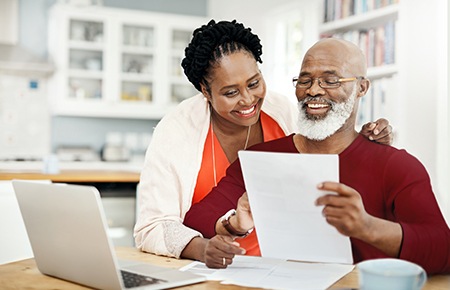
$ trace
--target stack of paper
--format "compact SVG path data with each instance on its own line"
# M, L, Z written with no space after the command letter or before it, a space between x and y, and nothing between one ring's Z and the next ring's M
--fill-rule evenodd
M206 276L207 280L221 281L221 284L232 284L247 287L256 287L270 289L294 289L298 290L305 289L326 289L354 269L353 265L317 263L304 263L279 259L248 256L236 256L233 261L233 264L224 269L213 269L207 268L205 264L200 262L193 262L180 270Z

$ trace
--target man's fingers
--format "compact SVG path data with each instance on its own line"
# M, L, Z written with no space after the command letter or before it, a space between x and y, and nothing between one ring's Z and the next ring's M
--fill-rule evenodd
M333 217L337 219L341 219L346 218L356 219L358 217L353 213L358 212L358 208L351 206L353 205L344 204L346 205L340 206L326 205L323 209L321 214L325 217Z
M323 205L337 207L343 207L346 203L346 201L341 197L337 195L329 194L330 195L326 195L319 197L316 201L316 205Z
M347 196L351 196L355 194L355 190L341 183L327 181L320 184L316 187L320 190L326 191L330 191L338 193L338 195Z

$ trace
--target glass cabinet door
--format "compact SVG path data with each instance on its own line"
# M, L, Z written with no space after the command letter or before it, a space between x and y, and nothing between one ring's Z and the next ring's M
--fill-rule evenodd
M92 42L103 43L103 22L98 22L72 19L70 22L70 40L74 41L87 42Z
M84 99L102 99L103 69L103 32L104 26L103 22L99 22L71 19L69 27L69 49L68 53L69 75L68 84L69 98L81 100Z
M121 71L122 75L121 88L121 101L131 101L152 102L152 93L154 66L154 31L153 27L138 26L130 25L123 25L122 30L122 38Z
M190 83L185 76L182 69L181 64L182 60L184 57L184 50L190 42L192 35L192 31L188 30L178 30L176 29L172 31L172 43L171 47L172 49L172 53L170 65L170 73L172 77L171 88L171 103L178 103L198 93L194 87Z

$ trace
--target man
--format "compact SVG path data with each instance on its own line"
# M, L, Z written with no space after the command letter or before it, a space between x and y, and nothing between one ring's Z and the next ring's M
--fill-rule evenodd
M405 151L367 141L354 130L359 98L364 97L371 83L365 78L366 72L365 58L359 48L349 42L336 39L326 39L318 42L305 55L299 77L294 80L300 113L298 134L254 146L250 150L323 154L339 154L340 166L340 183L324 182L318 185L319 189L337 194L327 194L317 199L316 205L324 205L323 217L341 233L351 238L353 256L355 263L374 258L394 257L412 261L422 266L428 274L450 272L450 231L443 218L435 199L427 172L420 162ZM207 237L235 237L245 234L254 226L239 163L235 162L228 170L227 174L213 191L199 203L193 206L185 218L185 225L200 231ZM238 248L236 244L229 243L227 248L221 245L215 250L223 255L223 264L230 264ZM223 216L225 212L235 208L237 213Z

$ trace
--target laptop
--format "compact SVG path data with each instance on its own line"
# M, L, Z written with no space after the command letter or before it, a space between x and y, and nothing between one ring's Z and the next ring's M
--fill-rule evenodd
M205 277L191 273L179 271L175 269L156 266L146 263L124 259L117 259L113 245L107 234L107 224L99 192L95 187L91 186L72 185L60 183L43 183L21 180L13 180L12 182L28 235L38 269L44 274L99 289L163 289L181 286L205 281Z

